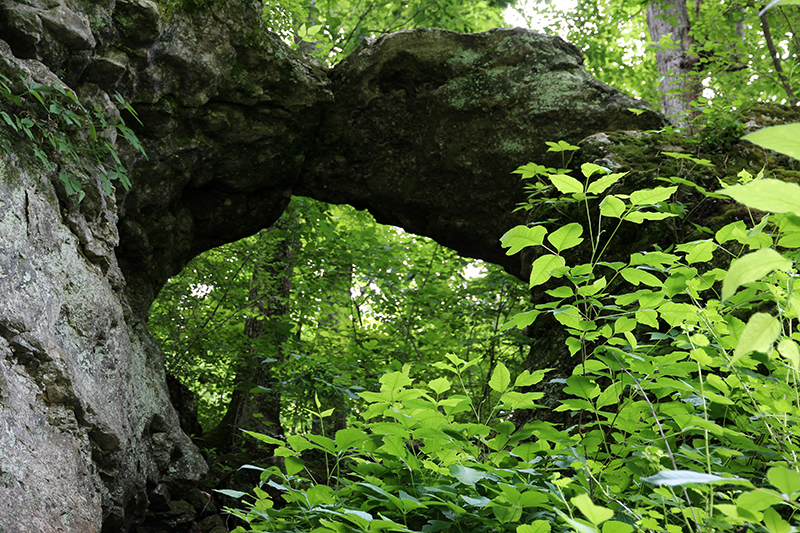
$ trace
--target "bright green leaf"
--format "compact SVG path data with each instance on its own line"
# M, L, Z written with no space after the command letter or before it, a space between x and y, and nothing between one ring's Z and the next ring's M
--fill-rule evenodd
M605 191L612 185L618 181L628 173L619 173L611 174L602 177L589 184L587 191L592 194L599 194Z
M635 286L637 286L641 283L654 287L661 287L663 284L657 277L643 270L635 268L626 268L620 272L620 273L624 279Z
M774 316L764 313L755 313L750 317L744 330L741 334L733 356L731 360L731 365L742 357L754 351L768 354L771 350L773 344L780 334L781 330L780 322Z
M443 393L450 389L451 385L450 381L443 377L438 378L428 382L428 387L434 391L438 395Z
M511 382L510 373L506 366L501 362L496 365L496 366L488 385L494 390L501 393L507 390Z
M630 200L633 205L652 205L667 200L677 190L677 186L670 187L658 187L651 189L644 189L633 192L630 196Z
M777 347L779 353L791 363L795 370L800 370L800 351L796 343L790 339L784 338L779 343Z
M541 245L547 232L545 228L541 226L537 226L529 227L520 225L513 228L506 232L500 239L502 247L508 247L507 255L513 255L527 247Z
M598 527L603 522L612 518L614 514L612 510L604 507L595 505L587 493L582 493L572 498L571 501L575 506L579 508L586 518Z
M800 124L794 123L768 127L749 134L742 138L764 148L788 155L796 159L800 159ZM785 4L794 3L793 1L783 0L779 3Z
M771 484L783 493L792 498L795 493L800 492L800 472L794 471L782 466L776 466L769 469L767 473L767 476Z
M789 271L793 263L771 248L764 248L748 254L732 262L723 281L722 296L723 300L730 298L741 285L758 280L775 270Z
M554 175L550 175L549 179L558 190L563 194L583 193L584 191L582 183L576 179L564 174L558 174Z
M565 260L559 256L551 254L547 254L536 259L531 266L531 271L529 287L531 288L542 284L548 281L552 276L551 272L555 269L565 266Z
M602 200L599 207L602 216L613 218L620 218L625 210L625 206L624 202L615 196L608 195Z
M551 233L547 238L550 243L560 252L578 245L584 240L580 237L584 228L579 223L570 223Z
M761 179L740 185L736 185L717 191L721 194L729 196L738 202L752 208L775 213L789 213L800 214L800 186L775 179Z
M450 473L460 482L465 485L468 485L474 487L477 482L485 478L486 474L475 469L457 464L450 466Z
M764 524L771 533L788 533L793 530L792 526L782 518L774 508L770 507L763 513L763 520Z
M544 520L536 520L529 524L524 524L517 526L516 533L550 533L551 529L551 526L549 522Z

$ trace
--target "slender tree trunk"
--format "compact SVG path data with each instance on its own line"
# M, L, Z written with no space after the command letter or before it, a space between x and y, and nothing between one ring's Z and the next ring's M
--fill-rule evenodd
M271 231L283 231L289 234L265 247L266 254L254 267L248 298L253 307L253 312L245 322L244 333L247 339L237 364L234 388L226 414L220 423L207 438L207 444L222 452L234 449L244 441L246 448L255 449L258 443L250 439L243 440L242 428L276 437L284 435L280 419L281 409L281 393L271 367L284 360L284 345L291 335L287 319L296 245L293 217L284 216L262 235L262 239L267 240Z
M652 40L658 45L656 56L664 112L673 124L680 127L687 127L692 114L691 102L697 99L701 91L700 79L693 71L697 58L689 54L693 41L690 31L690 23L686 4L686 0L668 0L663 2L657 1L647 6L647 21ZM672 43L661 41L668 36Z
M785 74L782 67L779 55L775 47L771 33L769 24L766 12L760 16L761 26L774 68L780 83L787 95L790 105L797 106L798 101L794 93L789 80Z

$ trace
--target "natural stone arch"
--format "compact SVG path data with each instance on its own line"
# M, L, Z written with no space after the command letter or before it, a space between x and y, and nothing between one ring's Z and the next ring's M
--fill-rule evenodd
M116 90L135 106L144 125L136 127L148 151L148 161L127 153L135 188L107 199L90 160L81 171L87 196L81 204L66 195L55 173L49 172L16 139L0 166L3 209L0 242L0 419L11 424L0 436L0 516L19 516L38 531L120 531L136 525L164 483L195 479L205 471L202 459L179 427L166 388L162 355L146 331L145 314L160 286L198 252L268 227L282 213L291 192L370 209L378 219L433 238L465 255L496 262L519 274L520 260L502 253L497 238L525 216L510 213L523 192L513 169L529 161L548 162L543 142L562 139L573 142L601 130L658 128L662 119L640 103L592 79L583 68L580 52L562 40L523 30L498 30L470 36L437 30L403 32L369 41L332 71L325 71L264 31L258 6L246 0L227 0L212 13L176 14L166 23L150 0L6 0L0 8L0 73L15 81L21 76L43 83L65 83L87 102L105 105ZM626 109L646 109L638 117Z

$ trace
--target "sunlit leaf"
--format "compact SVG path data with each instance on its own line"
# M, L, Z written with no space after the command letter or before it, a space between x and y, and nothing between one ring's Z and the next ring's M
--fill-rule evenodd
M428 382L428 387L434 391L438 395L443 393L450 389L451 385L450 381L447 378L442 377L434 379Z
M656 485L661 485L676 486L688 484L729 483L750 485L749 481L739 478L730 478L688 470L664 470L654 475L643 478L642 481Z
M781 330L780 322L773 316L765 313L755 313L750 317L744 330L741 334L733 356L731 360L731 365L742 357L754 351L764 353L768 353L771 351L773 344L780 334Z
M776 466L769 469L767 473L767 476L771 484L781 491L784 494L792 498L794 494L800 492L800 472L793 470L791 470L783 466Z
M565 266L565 262L562 257L551 254L547 254L536 259L531 266L531 271L529 287L540 285L548 281L552 276L551 272L555 269Z
M452 465L450 468L450 473L460 482L465 485L468 485L474 487L477 482L485 478L486 474L478 470L460 465Z
M582 493L572 498L571 501L594 525L599 525L603 522L612 518L614 514L612 510L604 507L595 505L587 493Z
M665 201L677 190L677 186L670 187L658 187L651 189L644 189L633 192L630 197L630 200L633 205L650 205Z
M520 225L513 228L506 232L500 239L502 248L508 247L506 255L513 255L527 247L541 245L547 232L545 228L541 226L528 227Z
M510 320L506 321L500 329L505 330L515 327L522 329L532 324L541 313L541 311L535 309L523 313L519 313L513 316Z
M550 243L560 252L578 245L584 240L581 236L584 227L577 223L571 223L561 227L546 237Z
M775 126L767 127L744 136L743 139L751 142L763 148L771 150L788 155L796 159L800 159L800 123L794 123ZM800 3L798 0L781 0L780 4L789 4Z
M586 191L592 194L599 194L603 192L627 174L627 173L619 173L609 174L598 179L589 184Z
M738 202L752 208L775 213L787 213L800 214L800 185L789 183L776 179L760 179L744 184L731 186L717 191L721 194L729 196Z
M611 218L619 218L625 212L625 206L624 202L615 196L609 195L602 200L600 204L600 211L603 216Z
M792 526L782 518L774 508L770 507L763 513L763 520L764 524L771 533L788 533L793 530Z
M549 179L558 190L563 194L583 193L584 191L582 183L573 177L563 174L555 174L549 176Z
M789 271L793 263L771 248L763 248L735 260L731 264L723 281L722 296L723 300L730 298L741 285L758 280L775 270Z
M494 390L498 392L503 392L507 390L511 382L510 373L506 366L501 362L496 365L496 366L488 385Z

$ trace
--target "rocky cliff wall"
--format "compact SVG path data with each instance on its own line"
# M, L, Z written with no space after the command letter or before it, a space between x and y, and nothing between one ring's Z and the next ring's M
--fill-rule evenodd
M329 73L291 50L266 30L258 3L239 0L218 3L212 12L173 15L167 23L150 0L1 0L0 5L0 73L21 87L20 78L73 89L86 104L109 108L117 91L136 107L143 124L135 127L149 156L145 159L119 142L117 146L132 171L133 188L108 197L102 192L97 165L89 159L72 166L87 195L80 204L30 150L29 141L0 126L0 137L11 149L0 155L0 532L125 532L140 521L165 484L197 479L206 470L201 456L181 430L167 394L162 355L146 331L145 317L150 304L163 282L198 252L252 233L276 220L293 192L371 209L380 219L432 237L467 254L495 261L518 273L521 266L499 249L497 237L521 219L509 214L522 191L511 171L530 160L543 161L544 140L577 140L598 130L658 127L662 118L649 110L638 117L625 110L643 105L592 79L581 66L580 52L563 41L522 30L502 30L471 36L436 30L405 32L365 42L355 54Z

